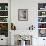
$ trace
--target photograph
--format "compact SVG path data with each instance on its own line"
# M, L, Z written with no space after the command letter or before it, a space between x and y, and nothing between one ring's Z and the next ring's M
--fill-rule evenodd
M28 9L18 9L18 20L21 21L28 21Z

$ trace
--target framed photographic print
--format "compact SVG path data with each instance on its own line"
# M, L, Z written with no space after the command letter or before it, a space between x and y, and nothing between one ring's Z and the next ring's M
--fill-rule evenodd
M18 9L18 20L21 21L28 21L28 9Z

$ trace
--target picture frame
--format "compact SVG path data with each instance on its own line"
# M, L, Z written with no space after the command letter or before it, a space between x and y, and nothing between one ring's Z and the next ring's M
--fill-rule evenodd
M18 9L18 20L21 21L28 21L28 9Z

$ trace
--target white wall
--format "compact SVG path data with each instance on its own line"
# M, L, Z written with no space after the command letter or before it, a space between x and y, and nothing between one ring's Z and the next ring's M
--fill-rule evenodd
M29 26L34 25L36 30L37 28L37 23L38 23L37 19L38 11L37 12L38 8L38 3L41 3L39 2L44 3L46 2L46 0L11 0L11 22L15 24L17 30L25 30L29 28ZM28 21L18 21L18 9L28 9Z
M36 24L37 22L37 2L30 0L12 0L11 3L11 13L12 17L11 18L12 22L16 25L17 30L20 30L18 29L23 30L21 29L26 30L28 28L30 28L28 27L32 25L32 24L36 26L35 22ZM18 9L28 9L28 21L18 21ZM32 4L32 2L33 2L33 3Z
M38 3L45 3L46 1L46 0L11 0L11 22L15 24L17 29L16 32L18 30L19 33L19 30L23 30L23 31L27 29L27 28L33 24L35 27L35 31L37 34L33 35L35 36L38 35L38 30L37 31L38 23L38 19L37 21L38 17L37 19L38 13ZM18 9L28 9L28 21L18 21ZM37 44L40 43L44 44L43 43L43 40L40 40L43 38L38 38L37 41L34 37L33 40L33 46L41 46ZM34 34L34 33L33 32L33 34ZM36 36L36 38L37 38L37 37Z

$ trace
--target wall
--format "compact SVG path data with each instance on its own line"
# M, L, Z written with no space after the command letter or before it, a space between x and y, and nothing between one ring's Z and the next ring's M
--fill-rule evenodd
M29 28L29 26L33 25L31 24L35 25L35 28L37 24L34 23L37 23L37 2L36 1L24 0L18 0L20 1L16 0L14 1L12 0L11 5L11 12L12 18L11 16L12 23L13 21L16 26L17 30L27 30L25 29ZM28 9L28 21L18 21L18 9ZM33 3L32 4L32 2L33 2Z
M31 27L32 23L35 27L36 30L38 26L37 24L38 22L37 16L38 14L37 10L38 12L38 3L42 2L40 3L44 2L44 4L46 0L11 0L11 22L15 24L16 25L16 29L19 30L25 30L29 28L30 25ZM28 21L18 21L18 9L28 9Z
M38 3L45 3L46 2L46 0L11 0L11 22L14 23L14 25L16 25L17 30L16 31L18 30L19 33L19 30L23 30L24 31L24 30L27 30L29 26L31 26L33 24L35 26L35 31L37 34L33 35L35 36L38 35L38 30L37 30L37 27L38 27L38 18L37 17L38 17ZM28 21L18 21L18 9L28 9ZM35 37L32 39L33 40L33 46L41 46L39 44L43 44L43 39L42 38ZM38 43L40 43L38 44ZM34 34L34 33L33 33ZM36 40L37 39L37 40Z

